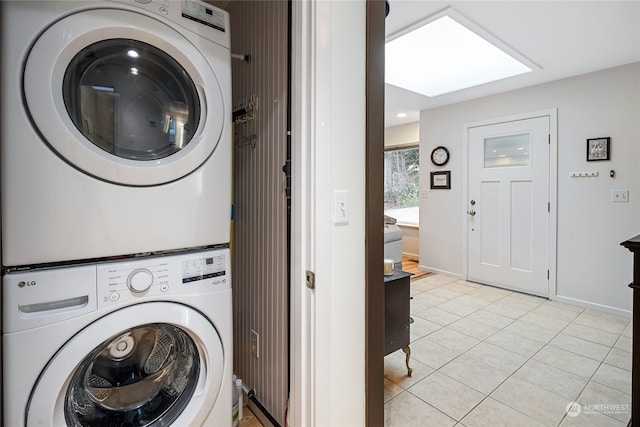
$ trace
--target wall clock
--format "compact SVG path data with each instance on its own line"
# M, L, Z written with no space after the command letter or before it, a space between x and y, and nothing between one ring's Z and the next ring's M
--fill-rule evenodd
M449 152L447 148L443 146L439 146L434 148L431 154L431 160L434 165L441 166L445 165L449 160Z

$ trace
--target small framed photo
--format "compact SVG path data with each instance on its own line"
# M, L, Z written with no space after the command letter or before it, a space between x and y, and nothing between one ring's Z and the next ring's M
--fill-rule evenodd
M430 173L430 189L451 189L450 182L450 171L438 171Z
M587 139L587 161L610 160L610 137L604 137L600 138Z

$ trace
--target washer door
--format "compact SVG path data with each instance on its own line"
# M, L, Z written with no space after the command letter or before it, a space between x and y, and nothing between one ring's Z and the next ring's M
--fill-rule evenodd
M70 164L87 174L106 181L124 185L143 186L159 185L179 179L197 169L214 151L221 136L225 117L223 94L215 73L202 53L191 41L169 26L140 13L111 9L97 9L79 12L61 19L43 32L32 47L25 65L23 85L27 109L34 123L50 147ZM229 54L224 48L202 41L213 46L207 54L220 51L220 59Z
M213 325L197 311L177 303L151 302L125 308L98 319L78 333L59 350L44 369L32 392L27 411L27 426L54 425L83 426L167 426L175 422L179 425L200 425L214 405L220 389L224 368L224 355L221 341Z

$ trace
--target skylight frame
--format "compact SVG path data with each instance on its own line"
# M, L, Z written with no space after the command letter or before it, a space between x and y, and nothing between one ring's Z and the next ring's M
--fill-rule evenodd
M446 17L500 51L518 63L512 70L516 71L502 74L496 77L488 78L482 78L480 73L475 75L469 74L470 78L467 82L451 84L459 74L455 74L461 69L470 69L477 73L480 68L469 65L461 65L452 71L442 72L440 77L433 75L434 70L429 71L429 67L425 70L419 70L418 66L421 59L406 52L395 58L388 54L386 63L385 82L398 87L430 97L434 97L524 74L542 69L541 67L522 54L511 47L452 8L448 8L417 22L389 36L386 40L387 52L390 43L400 38L439 20ZM392 72L393 67L402 67L402 74L398 78L398 72ZM401 65L401 61L413 61L413 65ZM449 80L443 87L440 79ZM435 84L440 84L440 88L428 88ZM463 56L455 56L456 59L467 59ZM435 25L441 25L442 21Z

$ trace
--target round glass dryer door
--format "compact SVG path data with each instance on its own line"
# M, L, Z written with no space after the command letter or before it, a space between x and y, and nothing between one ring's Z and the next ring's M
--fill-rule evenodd
M188 73L178 62L161 50L141 41L122 39L111 39L94 43L81 50L68 65L63 82L63 97L66 109L74 124L87 140L109 154L126 159L147 161L160 159L169 156L186 147L192 139L200 121L200 103L196 87Z
M46 29L35 42L25 62L23 88L27 110L46 144L68 164L88 175L112 183L130 186L153 186L175 181L195 171L212 155L221 139L230 112L225 110L226 101L215 69L216 65L229 67L230 50L194 34L181 32L159 20L131 10L109 9L93 9L77 12L61 19Z
M26 409L26 426L135 426L202 425L218 398L224 374L225 356L222 341L212 323L198 311L180 303L160 302L149 302L134 305L112 312L87 325L61 346L41 372L32 390Z

